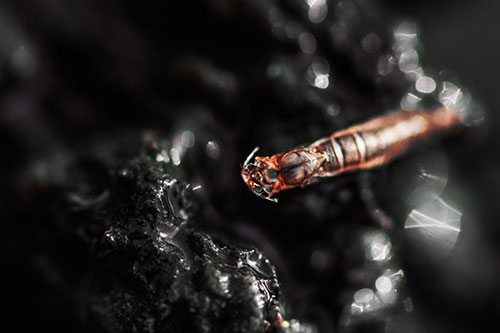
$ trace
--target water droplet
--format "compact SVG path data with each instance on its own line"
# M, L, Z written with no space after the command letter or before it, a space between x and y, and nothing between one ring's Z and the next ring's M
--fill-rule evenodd
M343 43L347 39L348 31L347 25L343 22L339 21L332 25L329 30L330 35L334 44L339 45Z
M316 269L321 270L319 269L324 269L328 263L328 257L324 251L321 251L317 250L312 253L310 258L311 266Z
M392 290L392 282L389 277L385 276L381 276L376 280L375 285L376 287L379 292L386 293Z
M384 55L380 56L377 62L377 72L381 75L385 76L389 74L393 71L394 66L396 62L393 56L391 55Z
M367 288L365 288L357 291L354 295L354 301L357 303L368 303L374 299L374 293L371 289Z
M336 106L338 105L333 105L331 104L327 106L326 111L327 115L331 117L334 117L340 114L340 107Z
M210 140L212 141L208 141L206 145L206 152L209 158L210 157L211 159L215 159L219 158L220 154L220 148L216 141L214 141Z
M412 93L407 93L402 99L400 103L401 108L404 110L410 110L416 108L417 104L421 101L421 98L416 95Z
M278 64L272 63L274 64L270 64L267 68L267 72L266 70L267 75L271 78L276 78L282 74L282 67Z
M170 151L170 155L174 164L177 166L178 165L181 163L181 159L180 155L179 150L175 148L171 148Z
M311 54L315 52L317 46L315 37L310 33L308 32L304 32L300 34L299 39L299 45L302 51L306 54Z
M366 251L366 255L367 259L374 261L385 261L391 259L391 251L392 245L387 235L383 232L379 232L371 236L369 240L369 244Z
M321 74L322 75L317 75L314 81L314 86L321 89L326 89L329 85L329 77L330 76Z
M190 148L194 145L195 139L194 133L186 129L181 135L181 143L184 147L189 148Z
M430 77L424 76L422 76L416 80L415 86L416 90L422 93L427 93L425 94L432 93L436 88L436 82Z
M161 162L169 163L170 162L170 158L167 151L163 150L156 156L156 161Z
M415 47L418 41L417 28L415 24L411 22L403 22L394 28L394 38L397 44L401 45L405 47L411 48Z
M363 38L362 43L363 50L367 53L376 53L380 48L381 41L377 34L373 33L369 33Z
M278 8L275 7L268 11L268 19L272 26L282 25L284 20L284 15L282 11Z
M399 67L402 72L409 72L413 70L415 70L419 67L418 64L419 60L418 53L413 49L407 49L400 55L398 63Z
M416 204L415 207L408 216L405 224L405 228L408 234L416 244L421 249L434 259L445 256L454 248L457 238L461 230L461 224L462 212L455 208L445 201L435 193L421 193L421 202Z
M25 45L22 45L17 48L14 51L11 55L10 63L13 69L19 76L26 77L30 75L35 71L36 67L36 61L33 50L29 47Z
M326 0L305 0L309 7L308 16L308 17L311 22L316 23L322 22L326 17L328 12L328 8L327 5Z

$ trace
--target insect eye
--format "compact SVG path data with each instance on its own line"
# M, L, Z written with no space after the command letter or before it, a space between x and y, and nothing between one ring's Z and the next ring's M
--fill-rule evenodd
M273 180L277 178L278 177L278 173L277 170L273 169L272 170L271 168L266 170L267 176L270 179L268 180Z

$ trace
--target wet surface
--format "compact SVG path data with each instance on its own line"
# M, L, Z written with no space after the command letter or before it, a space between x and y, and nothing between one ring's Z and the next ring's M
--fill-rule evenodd
M180 331L221 332L475 332L498 323L499 278L498 175L498 124L487 91L474 77L462 79L421 59L440 61L434 51L428 52L418 33L429 26L407 18L400 4L358 1L241 1L197 1L188 4L150 1L134 4L111 2L61 3L7 2L1 7L0 76L2 147L2 242L5 246L9 312L7 327L17 331L32 329L81 332L175 332ZM442 104L456 108L466 116L467 129L429 142L406 157L373 171L347 175L279 194L279 205L253 196L240 178L241 164L257 144L264 156L286 151L390 110L433 107ZM433 22L424 1L416 12L426 22Z

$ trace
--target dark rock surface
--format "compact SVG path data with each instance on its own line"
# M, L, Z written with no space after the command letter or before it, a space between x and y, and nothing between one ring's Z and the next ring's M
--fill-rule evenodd
M23 207L32 207L28 212L20 214L22 220L30 222L27 227L32 235L41 236L42 242L26 237L36 248L35 263L46 283L61 293L52 296L73 305L73 311L88 317L87 329L117 332L197 331L202 332L226 331L251 332L274 330L283 316L280 291L275 269L259 250L220 240L200 230L193 220L196 209L192 186L181 180L179 167L160 158L173 147L166 141L146 133L143 138L125 140L117 138L116 143L93 146L88 154L56 154L51 158L34 166L23 181ZM69 328L65 322L53 318L52 327Z

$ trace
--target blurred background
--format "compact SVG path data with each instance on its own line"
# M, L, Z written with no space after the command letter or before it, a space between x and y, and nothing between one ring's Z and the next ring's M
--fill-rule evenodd
M202 188L191 200L198 207L189 222L192 228L216 236L229 244L241 244L261 250L276 271L281 291L268 299L279 299L283 324L264 314L259 331L316 332L479 332L500 330L500 215L498 195L500 188L500 116L496 107L500 101L500 36L497 32L500 3L488 1L347 1L305 0L248 1L203 0L180 3L152 1L5 1L0 4L0 113L2 242L5 255L3 269L9 314L4 321L8 332L35 329L58 331L175 331L153 315L149 329L118 326L103 309L96 317L97 296L103 288L117 282L89 263L107 253L95 248L107 228L114 225L112 216L102 226L98 224L104 213L98 209L88 217L89 225L76 220L65 200L76 192L93 198L95 187L113 171L121 153L109 153L143 146L152 133L171 143L171 149L156 159L178 171L177 178ZM470 125L461 132L434 141L386 167L360 174L353 174L282 194L278 206L253 196L240 180L240 164L257 144L264 156L274 154L328 135L351 124L391 110L433 107L450 99L458 106L471 111ZM210 316L211 331L237 331ZM179 321L191 317L179 306ZM76 178L67 164L80 171ZM137 304L152 302L138 297ZM89 155L96 164L84 162Z

